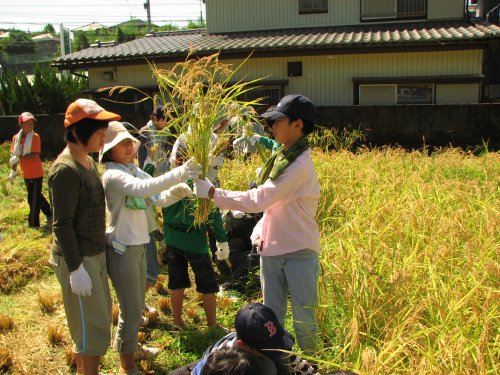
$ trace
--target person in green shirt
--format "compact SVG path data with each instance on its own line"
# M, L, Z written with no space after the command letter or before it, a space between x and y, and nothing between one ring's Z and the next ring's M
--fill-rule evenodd
M220 212L217 208L209 214L207 222L198 226L194 224L195 201L191 199L185 198L170 206L163 208L164 238L167 248L164 258L168 267L168 287L172 292L171 296L174 325L180 327L184 326L182 311L185 288L189 288L191 285L188 273L188 266L190 266L195 276L196 291L201 294L208 327L216 326L216 298L215 293L219 290L209 250L207 231L210 227L217 241L217 248L216 255L219 260L226 260L229 256L229 248L227 240L227 235L224 229ZM184 159L182 155L184 148L180 146L173 158L175 166L182 165ZM188 181L188 185L193 186L192 181Z

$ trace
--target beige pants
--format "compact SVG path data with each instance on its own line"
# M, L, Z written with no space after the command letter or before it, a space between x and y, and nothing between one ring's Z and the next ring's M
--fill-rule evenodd
M106 247L108 273L114 287L120 308L118 324L113 344L113 348L120 353L133 353L137 348L137 336L142 320L142 314L145 301L146 273L146 258L144 245L133 245L128 247L127 251L122 255L115 252L113 248Z
M73 344L73 352L88 355L101 356L105 354L110 344L111 336L111 300L107 276L105 252L94 256L88 256L83 258L83 264L91 279L92 283L92 295L85 297L78 296L71 291L69 279L69 272L63 257L52 253L50 261L61 287L64 306L68 325Z

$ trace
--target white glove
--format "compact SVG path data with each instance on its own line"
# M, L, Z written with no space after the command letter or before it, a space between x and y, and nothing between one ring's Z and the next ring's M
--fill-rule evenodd
M193 193L190 187L185 183L180 183L169 188L170 195L179 199L179 200L188 197L192 197Z
M192 159L189 159L182 165L174 169L177 173L178 173L180 181L185 181L191 179L197 179L202 172L202 168L200 164L196 163L194 163Z
M13 181L16 176L17 176L17 172L13 170L11 170L8 176L8 179L11 181Z
M18 155L14 155L10 157L9 162L11 166L18 163L20 160Z
M255 246L260 247L261 243L262 219L255 226L250 236L250 239L253 246Z
M241 219L243 217L245 213L241 211L235 210L233 210L231 211L233 218L237 219Z
M203 179L196 179L194 182L194 194L199 198L209 198L209 191L213 186L213 184L207 179L201 180Z
M84 267L82 262L79 267L74 271L70 273L70 284L72 292L78 295L83 297L92 295L92 282L88 273Z
M249 138L249 142L250 142L252 146L256 144L262 136L257 134L255 134L250 137Z
M229 258L229 254L230 252L228 242L223 242L221 243L217 242L217 247L216 256L219 261L225 260Z
M233 146L242 149L243 147L244 142L247 138L245 136L241 136L243 137L236 138L233 142Z
M214 168L218 167L221 161L221 157L218 155L213 155L215 156L210 155L208 165L213 168Z

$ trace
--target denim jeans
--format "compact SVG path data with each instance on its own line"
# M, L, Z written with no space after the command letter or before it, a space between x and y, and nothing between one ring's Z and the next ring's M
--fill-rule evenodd
M284 326L287 308L288 292L290 293L294 329L298 344L302 351L308 354L314 353L317 349L317 336L318 328L316 318L316 308L318 300L318 289L317 285L319 272L318 256L310 258L298 258L282 256L260 256L261 272L261 283L265 305L271 308L276 314L280 323Z

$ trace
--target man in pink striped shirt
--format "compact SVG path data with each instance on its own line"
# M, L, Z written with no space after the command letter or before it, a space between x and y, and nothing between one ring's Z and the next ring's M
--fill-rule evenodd
M317 283L319 272L318 256L320 249L319 230L315 219L320 193L317 175L311 158L307 135L314 131L315 108L312 102L305 95L286 95L274 110L263 115L269 123L276 140L283 145L266 163L259 174L259 188L243 192L230 191L214 188L207 180L195 180L195 193L198 197L212 198L217 207L251 213L266 211L252 234L252 241L259 245L261 268L261 283L264 299L264 304L272 308L283 326L286 314L288 291L290 294L295 333L300 348L309 355L317 350L317 334L316 309L318 297Z

